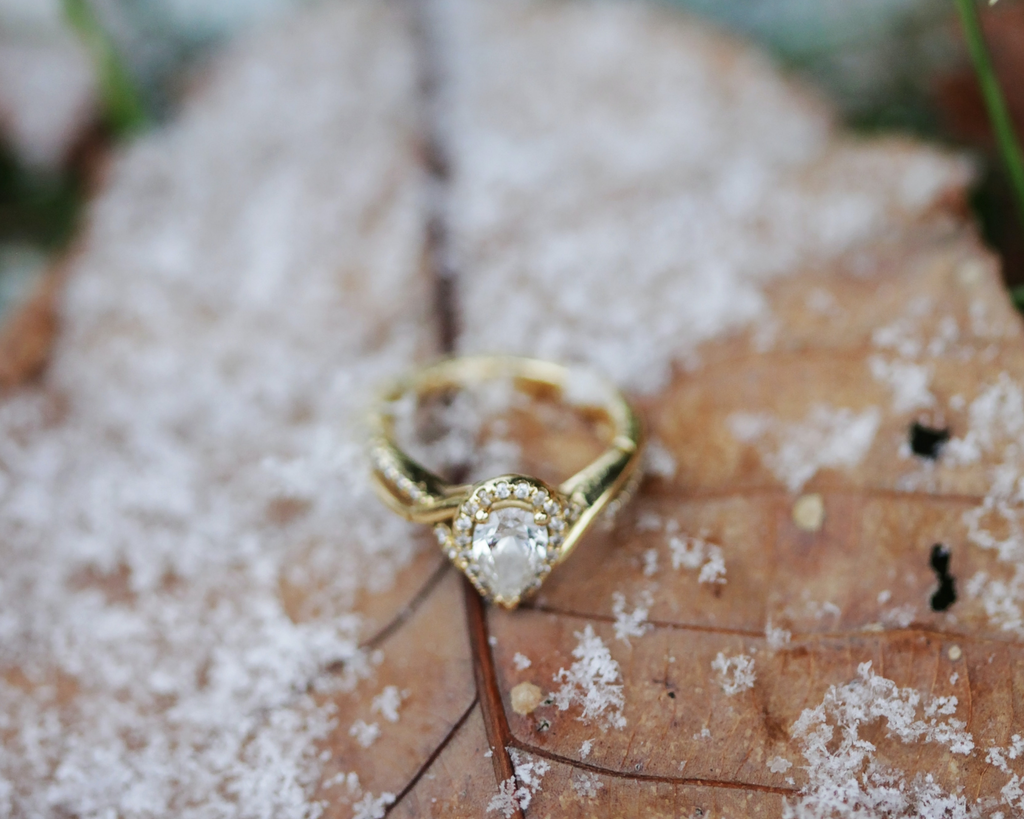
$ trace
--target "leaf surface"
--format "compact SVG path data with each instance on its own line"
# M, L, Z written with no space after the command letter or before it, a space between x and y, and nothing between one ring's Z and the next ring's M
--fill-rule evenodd
M291 816L987 816L1020 814L1023 552L1018 529L1024 402L1021 325L962 207L970 169L961 159L907 141L854 139L835 127L826 108L748 49L677 14L637 4L450 0L414 6L349 2L317 10L228 54L177 124L119 158L81 256L71 266L62 327L44 383L9 397L4 416L9 493L0 512L6 561L0 795L14 813ZM448 348L585 360L624 383L644 411L652 438L649 478L611 528L595 529L531 602L512 613L487 608L434 548L430 534L391 519L367 491L357 419L378 380ZM513 458L523 470L554 482L588 462L600 445L584 420L539 399L492 414L457 406L463 444L446 455L485 476ZM935 545L945 547L956 601L933 611ZM913 423L950 434L935 460L912 452ZM515 710L512 691L528 683L541 692L539 706Z

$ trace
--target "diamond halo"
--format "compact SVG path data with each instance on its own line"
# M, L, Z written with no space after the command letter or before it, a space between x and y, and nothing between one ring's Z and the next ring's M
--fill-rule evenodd
M568 529L575 515L573 505L559 493L535 478L519 475L504 475L475 484L450 524L437 524L434 531L440 547L484 597L507 608L515 608L522 598L536 591L559 559Z

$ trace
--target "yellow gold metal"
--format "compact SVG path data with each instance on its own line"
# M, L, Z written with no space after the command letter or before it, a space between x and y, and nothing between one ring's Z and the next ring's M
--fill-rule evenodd
M399 379L386 388L369 420L373 487L387 506L407 520L434 525L441 547L457 567L464 571L482 595L507 608L515 608L523 597L535 591L553 566L565 561L602 510L613 513L629 499L639 482L644 433L638 416L620 391L588 370L530 358L495 356L446 358ZM474 484L451 484L422 466L400 449L394 438L395 407L402 398L419 397L443 390L461 389L495 380L513 380L555 389L568 404L598 411L607 417L613 431L608 447L596 460L555 488L526 475L504 475ZM520 594L493 593L475 567L465 544L474 528L486 521L490 512L511 507L535 512L536 525L545 529L544 561L536 567L536 579Z

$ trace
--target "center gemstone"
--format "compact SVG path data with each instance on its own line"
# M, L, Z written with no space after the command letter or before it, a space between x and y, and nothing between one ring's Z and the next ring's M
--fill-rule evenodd
M472 559L478 570L478 577L493 595L509 600L517 598L540 574L544 566L548 536L547 526L536 523L533 512L515 507L506 507L491 511L487 521L476 525L471 546Z

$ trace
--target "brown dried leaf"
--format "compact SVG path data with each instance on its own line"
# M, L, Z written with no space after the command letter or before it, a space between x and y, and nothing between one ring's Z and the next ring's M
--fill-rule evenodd
M75 570L60 596L16 598L39 624L64 628L61 611L89 602L103 643L83 644L100 663L132 653L172 659L197 678L188 684L122 682L79 664L82 648L65 640L63 656L41 634L3 655L4 745L22 749L37 724L54 726L24 759L0 755L0 804L89 816L111 807L126 815L181 815L192 810L249 815L402 816L587 816L969 816L1019 812L1022 663L1018 555L978 541L1019 512L1010 490L971 532L967 515L1023 471L1014 436L1023 430L1021 326L962 211L964 163L905 141L859 142L834 132L825 111L748 50L665 11L636 5L449 0L423 10L414 36L408 9L358 2L324 10L228 59L165 147L145 142L116 169L83 261L44 398L68 404L24 435L52 460L10 460L14 483L41 485L29 467L66 457L79 484L110 466L71 458L83 404L99 415L110 441L89 458L138 454L72 369L84 362L129 385L118 399L138 411L156 385L136 384L122 349L134 344L155 362L216 363L218 396L240 391L276 409L211 433L196 412L145 427L203 477L199 485L233 511L224 541L262 527L261 571L244 550L222 564L178 565L138 592L139 554L127 546L88 557L54 551ZM337 405L321 401L333 373L355 392L449 332L458 315L458 350L490 348L588 359L635 389L660 455L640 494L611 530L595 530L531 603L512 613L488 609L430 544L362 501L321 514L324 490L358 492L300 459L336 419ZM519 443L522 468L549 479L574 471L598 445L579 423L541 402L489 428ZM437 82L425 142L448 162L431 164L443 206L424 213L412 146L413 52ZM276 162L277 179L304 215L328 211L347 232L341 237L310 216L299 240L275 229L283 212L245 209L266 193L251 172L257 158ZM31 587L33 524L4 511L5 552ZM953 439L935 463L910 454L905 443L913 421L949 428ZM189 261L212 256L243 298L237 306L189 277ZM122 515L150 537L190 524L153 500ZM934 544L947 546L958 599L945 611L932 611ZM280 492L240 479L273 457L298 471ZM440 308L424 319L428 279L414 270L418 213ZM125 301L140 266L149 273L152 327ZM316 655L318 628L351 622L362 650L341 642ZM265 359L289 388L279 413L258 375ZM309 271L291 290L276 285L275 253ZM512 709L511 690L528 682L550 696L534 708ZM807 494L820 495L824 519L797 524L793 508ZM241 238L255 226L271 233L266 269ZM373 163L359 186L320 175L329 169ZM269 128L234 128L234 99ZM130 225L138 208L167 201L154 224ZM60 514L61 535L92 536ZM207 719L218 733L208 738L189 722ZM436 274L453 257L455 282ZM303 490L303 463L320 491ZM311 91L302 79L329 72ZM197 175L179 180L175 161Z

